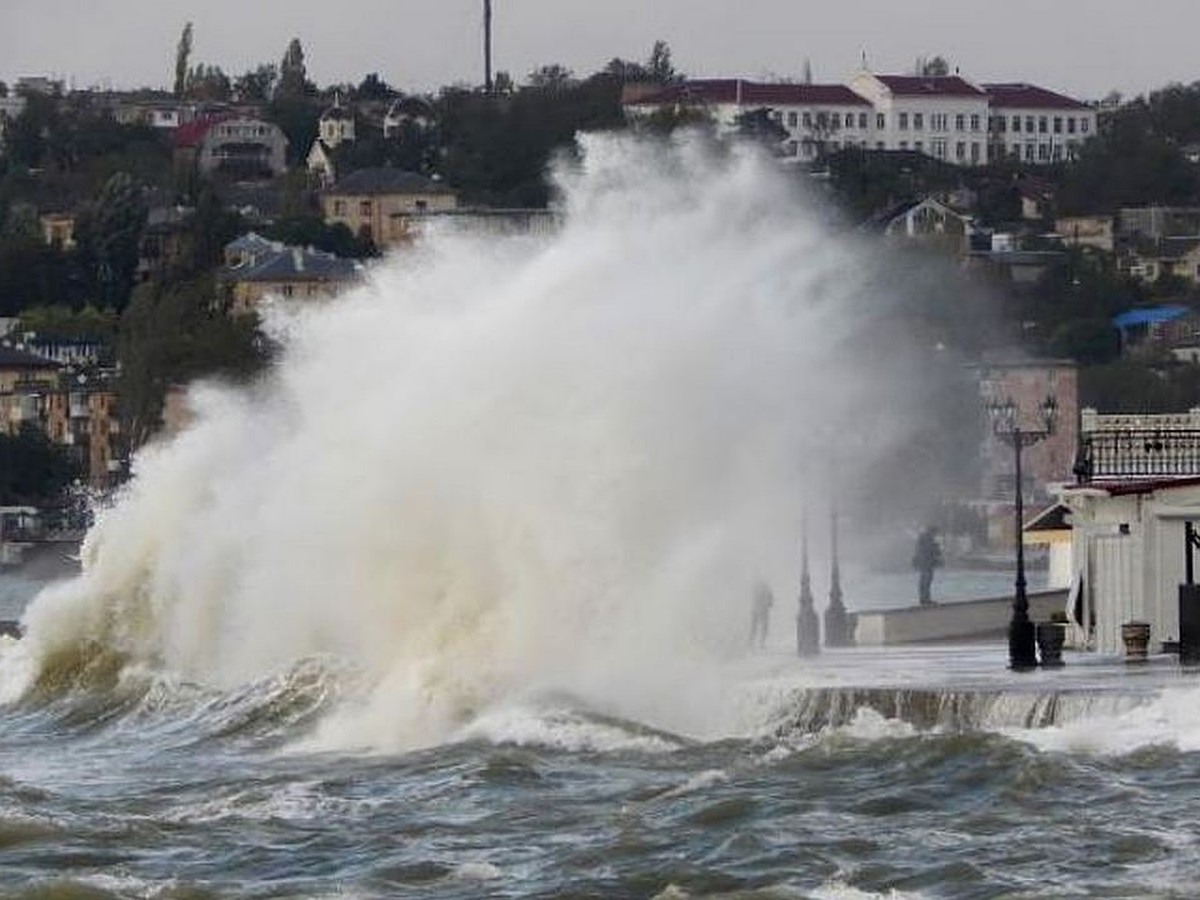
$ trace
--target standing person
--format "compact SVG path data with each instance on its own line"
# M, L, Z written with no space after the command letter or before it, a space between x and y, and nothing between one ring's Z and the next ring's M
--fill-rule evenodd
M918 571L918 592L919 604L923 606L934 605L931 596L931 587L935 568L943 566L942 552L937 540L938 531L932 525L924 529L918 537L912 561L913 568Z
M769 625L770 610L773 605L773 595L768 585L764 581L759 581L755 588L752 603L752 610L750 636L750 646L754 649L761 649L765 646Z

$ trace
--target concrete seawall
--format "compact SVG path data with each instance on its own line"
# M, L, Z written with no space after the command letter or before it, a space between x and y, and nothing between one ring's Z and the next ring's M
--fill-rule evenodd
M942 641L989 640L1005 637L1011 616L1013 597L1011 593L1003 596L968 601L938 604L931 606L868 611L857 614L856 642L861 646L882 646ZM1067 591L1063 589L1029 593L1029 614L1032 621L1049 620L1051 613L1065 610Z

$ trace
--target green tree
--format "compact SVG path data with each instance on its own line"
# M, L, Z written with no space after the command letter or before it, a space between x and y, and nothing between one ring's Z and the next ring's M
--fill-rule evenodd
M916 67L916 74L925 76L940 77L948 76L950 73L950 66L946 59L940 55L936 55L931 58L919 58Z
M358 86L354 89L353 96L360 100L377 100L384 101L400 95L398 91L381 78L377 72L372 72L365 76Z
M193 26L192 22L187 22L183 30L176 50L174 83L173 92L177 98L183 98L187 85L187 80L189 69L188 64L193 44Z
M194 67L188 74L185 95L190 99L205 102L221 102L228 101L231 97L233 92L231 80L218 66L201 64Z
M774 152L778 150L780 143L788 137L787 131L769 109L759 107L738 114L735 120L736 132L741 137L755 142Z
M83 211L77 219L75 232L78 249L85 274L91 284L93 301L99 305L119 310L124 309L133 285L139 257L140 243L147 217L147 206L141 190L127 173L114 174L107 180L92 204Z
M682 80L682 76L676 72L672 62L670 47L666 41L657 40L652 48L645 67L648 80L664 85L676 83Z
M230 317L224 313L214 277L206 276L190 281L168 283L156 280L139 285L121 319L118 347L121 406L132 448L142 445L160 426L164 400L169 387L203 377L218 377L235 380L247 379L260 372L267 359L266 345L258 334L256 316Z
M274 87L278 77L278 68L273 64L262 64L254 69L248 70L242 75L236 78L233 83L233 97L240 102L267 102L271 99Z
M47 505L56 500L79 473L64 448L51 442L44 432L33 424L25 423L16 435L0 434L0 505Z
M308 81L304 53L301 42L298 38L293 38L288 45L279 68L279 80L277 88L277 94L285 98L298 98L310 95L314 92L311 85Z
M563 91L574 83L573 73L565 67L557 63L542 66L530 73L528 77L528 86L532 89L551 92Z

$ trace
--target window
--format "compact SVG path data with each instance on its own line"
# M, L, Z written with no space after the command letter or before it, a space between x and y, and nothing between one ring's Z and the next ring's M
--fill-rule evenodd
M913 126L915 130L923 130L924 125L923 122L923 113L913 113Z
M1080 118L1080 129L1081 133L1087 133L1089 130L1089 120L1085 117Z
M965 130L966 118L964 114L957 114L955 118L955 129L960 132Z
M979 142L971 142L971 160L973 164L979 164L981 153Z
M372 204L370 200L362 200L359 204L359 216L370 216L372 213Z
M914 149L919 153L923 152L923 141L916 141L914 144Z
M1032 134L1035 130L1035 121L1033 116L1027 116L1025 119L1025 131Z
M1076 119L1073 117L1068 117L1067 122L1067 131L1070 135L1076 133Z
M798 123L798 114L794 111L789 111L787 115L787 124L789 128L795 128Z
M802 123L805 128L811 128L813 123L812 116L810 112L806 111L802 115Z
M956 159L960 161L964 161L966 157L966 143L962 141L956 142Z
M1011 120L1011 131L1016 132L1021 132L1021 118L1018 116L1013 116Z
M828 115L824 112L819 112L816 116L816 124L819 129L825 129L828 124Z
M858 128L865 130L868 126L868 118L866 113L860 113L858 117Z
M1025 159L1030 162L1034 161L1035 151L1035 144L1031 143L1025 145Z
M885 143L879 140L876 144L876 149L880 151L885 150Z
M1055 145L1053 148L1053 159L1056 161L1060 161L1063 157L1063 149L1062 145Z
M1058 134L1062 133L1063 125L1062 117L1055 116L1053 120L1053 132Z
M335 200L333 205L334 207L334 216L344 216L346 213L346 204L344 200Z
M900 130L908 130L908 114L903 112L899 114L899 119L898 126Z
M1038 122L1038 129L1039 133L1047 133L1048 129L1048 118L1045 116L1040 116Z
M1020 144L1012 144L1011 147L1011 157L1018 159L1020 158Z
M876 127L879 129L883 129L886 127L885 114L881 113L876 113Z
M843 120L843 127L847 129L852 129L854 126L854 117L852 113L845 113Z
M908 146L907 141L899 141L899 150L907 150Z
M943 139L935 139L933 142L933 155L939 159L946 159L946 141Z
M970 116L971 131L976 132L980 131L980 117L977 113Z
M1050 157L1050 147L1046 144L1042 144L1038 146L1038 157L1039 161L1048 161Z
M831 114L831 128L835 130L839 129L841 126L841 117L840 113L835 112Z

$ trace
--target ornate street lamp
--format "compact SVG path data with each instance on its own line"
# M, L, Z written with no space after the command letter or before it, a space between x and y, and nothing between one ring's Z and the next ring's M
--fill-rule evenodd
M831 576L830 599L825 614L825 645L831 647L841 647L854 646L851 620L842 601L838 552L838 514L836 502L832 502L830 512L831 559Z
M1034 624L1029 620L1024 565L1022 451L1054 433L1057 416L1057 402L1053 395L1049 395L1039 407L1042 423L1041 429L1028 429L1021 426L1020 410L1011 397L991 402L987 407L995 436L1014 447L1015 469L1015 521L1016 567L1015 593L1009 631L1009 646L1010 668L1020 671L1036 668L1037 664Z
M809 564L808 527L807 509L802 515L801 551L802 559L799 604L796 622L796 639L798 656L810 657L820 654L820 623L814 607L814 600L811 589Z

